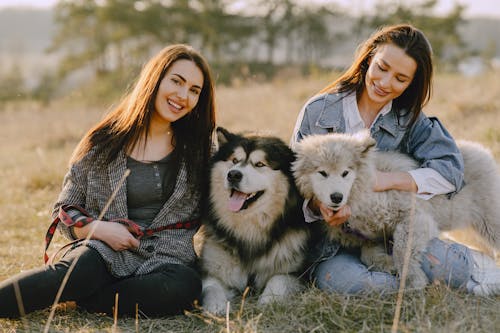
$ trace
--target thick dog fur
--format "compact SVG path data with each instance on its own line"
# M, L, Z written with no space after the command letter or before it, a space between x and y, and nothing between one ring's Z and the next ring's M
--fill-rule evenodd
M350 205L352 213L346 227L327 227L329 238L338 240L345 247L361 247L361 261L377 270L402 272L404 256L409 239L409 226L412 219L414 233L412 238L408 276L409 286L415 288L422 288L429 282L420 265L422 253L431 238L439 236L439 232L471 227L494 249L500 249L500 178L496 164L491 154L479 144L465 141L458 142L465 164L465 187L450 199L445 195L438 195L427 201L416 198L412 193L394 190L378 192L372 190L375 179L375 171L407 171L419 167L415 161L401 153L376 151L375 143L367 131L356 135L334 134L307 137L296 146L297 158L293 166L294 175L299 189L305 198L315 197L335 211L346 204ZM392 258L388 253L385 245L389 239L393 240Z
M223 128L217 129L220 148L213 158L211 168L209 205L202 230L204 237L200 255L203 278L202 304L204 309L210 312L220 314L225 312L227 302L238 292L243 292L248 285L260 294L258 302L263 303L282 299L302 288L298 276L304 268L310 234L301 209L302 200L295 184L291 169L291 164L294 158L293 152L278 138L258 136L243 136L230 133ZM244 193L251 194L242 205L242 199L248 196Z

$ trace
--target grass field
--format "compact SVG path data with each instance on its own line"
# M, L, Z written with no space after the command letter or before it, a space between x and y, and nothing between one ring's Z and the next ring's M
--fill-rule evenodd
M71 151L85 131L106 111L107 106L90 106L67 98L44 108L30 103L0 106L0 222L3 230L0 245L0 281L19 272L42 264L43 238L49 223L49 211L58 193ZM258 307L253 297L237 299L228 318L210 317L197 310L186 316L157 319L119 319L115 326L112 318L79 312L61 306L50 326L50 332L342 332L386 332L391 330L396 304L396 295L353 297L326 294L310 287L306 292L296 295L288 303ZM279 78L269 83L242 83L233 87L217 87L218 124L234 131L255 130L276 135L288 141L298 113L303 103L330 80L329 76L318 76L304 79ZM455 138L479 141L491 149L496 159L500 162L500 86L497 73L492 72L476 78L465 78L449 74L441 74L436 77L433 99L424 112L440 118ZM431 285L423 292L407 292L404 297L399 332L500 332L499 298L481 298L468 295L461 291L451 290L443 285ZM46 324L49 311L39 311L19 320L0 320L0 332L41 332ZM59 235L52 244L52 250L65 243ZM473 242L468 233L461 233L457 238Z

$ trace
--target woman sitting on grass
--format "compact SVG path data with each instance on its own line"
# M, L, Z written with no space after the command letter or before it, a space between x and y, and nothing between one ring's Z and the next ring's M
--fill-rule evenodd
M463 187L463 159L454 140L437 118L427 118L421 110L430 97L433 70L431 45L422 32L410 25L395 25L379 29L361 46L351 67L343 74L305 104L297 120L291 145L308 135L334 132L351 133L369 129L380 150L395 150L412 157L421 164L420 168L407 172L378 172L373 191L397 190L415 192L418 198L425 200L437 195L452 195ZM429 242L426 253L422 256L422 267L430 281L439 280L453 287L462 288L479 295L489 295L500 293L500 270L492 259L457 243L449 243L436 238ZM385 272L370 271L360 260L358 252L340 248L339 244L325 242L311 276L319 288L344 294L351 294L376 291L381 292L398 290L399 282L397 277ZM334 228L339 227L350 218L350 208L346 205L336 212L314 200L305 203L304 211L307 222L322 220Z
M75 301L78 306L89 311L111 313L118 293L118 312L122 315L135 315L137 306L140 313L150 316L158 316L176 314L189 307L201 294L201 280L193 266L195 259L193 239L200 213L200 199L205 196L208 165L215 119L213 80L207 63L199 53L187 45L172 45L163 49L145 65L134 88L115 109L85 135L73 153L69 171L64 179L63 188L53 210L53 217L66 216L59 225L62 232L72 240L90 238L88 243L79 241L56 263L24 272L0 283L0 317L14 317L51 306L70 266L76 261L59 301ZM131 172L125 182L121 181L127 169ZM116 197L105 207L115 191Z

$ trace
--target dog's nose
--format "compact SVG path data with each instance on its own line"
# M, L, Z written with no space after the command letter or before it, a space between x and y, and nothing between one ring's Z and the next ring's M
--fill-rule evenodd
M227 176L227 180L232 183L236 183L242 180L243 175L240 171L236 170L232 170L228 172Z
M330 194L330 198L333 203L338 204L342 201L343 197L343 194L338 192L337 192Z

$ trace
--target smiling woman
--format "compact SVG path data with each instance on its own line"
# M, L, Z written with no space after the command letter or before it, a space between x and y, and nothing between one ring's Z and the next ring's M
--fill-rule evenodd
M418 161L418 165L405 171L375 171L371 186L374 193L392 190L412 192L420 199L426 200L439 195L453 196L464 187L464 160L454 140L439 120L434 117L428 117L421 111L430 98L433 72L432 47L423 32L410 25L402 24L383 27L376 31L360 46L350 67L337 79L321 90L319 94L308 101L300 112L292 138L292 147L310 135L334 133L355 134L364 131L368 132L380 151L397 151ZM335 240L325 239L321 257L312 277L320 288L345 294L375 291L380 292L395 291L398 287L398 277L386 272L372 271L360 261L360 253L348 247L341 247ZM430 281L444 279L445 285L454 285L476 293L483 289L493 290L487 286L481 285L477 278L477 260L473 258L468 248L459 244L448 244L436 238L428 242L427 255L422 254L422 264L425 274L421 274L418 284L422 287ZM359 213L343 201L341 196L331 198L337 206L326 205L313 196L304 206L305 218L311 222L318 220L332 228L345 229L350 218ZM500 282L500 270L493 264L491 285Z
M193 236L197 228L201 210L200 202L206 195L207 170L215 121L213 81L208 65L202 56L190 46L179 44L165 47L145 65L132 91L124 97L120 104L86 134L76 148L70 162L70 168L63 181L63 188L53 208L54 225L58 225L62 233L75 242L70 250L56 263L28 271L0 283L0 317L16 317L52 305L66 273L71 272L59 300L64 301L76 301L77 305L89 311L112 313L116 294L120 295L118 311L123 315L135 315L136 309L148 316L176 314L190 307L201 291L201 281L194 267L195 258ZM51 226L48 233L49 241L54 231ZM131 175L124 181L129 169Z

